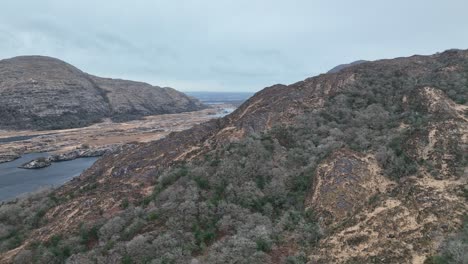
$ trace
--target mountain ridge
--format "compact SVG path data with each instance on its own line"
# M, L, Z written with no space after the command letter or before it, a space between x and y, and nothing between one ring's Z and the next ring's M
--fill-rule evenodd
M0 112L2 116L0 120L0 127L8 129L58 129L84 126L98 122L105 118L111 118L118 121L140 118L147 115L185 112L203 109L205 107L197 100L170 88L163 88L140 82L136 82L118 79L102 78L85 73L72 65L55 58L44 56L20 56L0 61Z
M369 61L363 60L358 60L347 64L341 64L336 66L328 71L327 73L336 73L344 69L352 66L361 64Z
M70 244L76 246L81 234L88 234L78 248L64 257L70 263L111 263L116 261L194 263L430 263L434 259L443 257L456 264L467 246L453 247L463 239L464 217L468 212L466 200L468 127L468 50L451 50L435 55L383 60L356 65L331 74L324 74L289 85L275 85L258 92L229 116L202 124L152 143L127 145L118 153L105 156L83 174L58 189L38 198L0 208L0 218L10 219L16 215L1 212L15 212L20 205L27 211L37 212L33 204L39 201L49 204L35 226L19 228L25 238L1 253L3 260L11 262L18 257L48 259L47 252L61 252Z

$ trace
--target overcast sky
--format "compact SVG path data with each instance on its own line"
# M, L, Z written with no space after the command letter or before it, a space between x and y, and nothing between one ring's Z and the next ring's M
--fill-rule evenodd
M62 59L89 73L105 77L124 78L148 82L155 85L173 87L182 91L257 91L267 86L278 83L288 84L325 72L336 65L362 59L372 60L419 54L430 54L452 48L468 49L468 0L309 0L140 0L2 0L0 4L0 59L22 55L47 55Z

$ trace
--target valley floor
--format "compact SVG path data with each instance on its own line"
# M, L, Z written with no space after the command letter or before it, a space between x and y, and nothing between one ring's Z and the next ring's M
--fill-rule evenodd
M224 115L224 111L234 109L233 105L219 104L205 110L175 114L148 116L142 119L119 123L115 123L109 120L96 124L87 127L61 130L37 131L4 131L0 130L0 163L10 161L23 155L28 153L47 152L51 154L60 154L69 152L79 148L83 148L97 149L108 146L116 146L131 142L147 142L160 139L172 132L185 130L195 125L209 120Z

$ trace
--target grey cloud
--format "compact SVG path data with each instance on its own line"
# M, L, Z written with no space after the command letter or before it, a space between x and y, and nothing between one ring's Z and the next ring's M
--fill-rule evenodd
M451 48L468 48L468 36L465 32L468 21L465 11L468 7L466 0L427 1L419 0L410 1L402 0L386 1L364 0L293 0L289 1L273 0L182 0L178 1L160 0L104 0L100 1L90 0L73 1L69 0L17 0L3 2L0 11L0 58L29 54L49 55L62 59L92 74L145 81L161 86L172 86L181 90L221 90L256 91L275 83L290 83L324 72L338 64L364 59L370 60L417 54L428 54Z

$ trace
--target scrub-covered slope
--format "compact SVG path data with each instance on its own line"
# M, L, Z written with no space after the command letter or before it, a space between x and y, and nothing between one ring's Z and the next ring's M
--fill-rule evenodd
M267 88L255 95L229 116L203 124L152 143L126 146L120 153L105 156L78 178L57 190L0 207L0 220L3 226L0 248L2 261L19 263L35 260L40 263L216 263L424 263L441 263L460 263L466 256L466 233L463 229L467 207L467 165L468 121L466 104L468 95L468 51L452 50L432 56L417 56L365 63L346 68L337 73L320 75L288 86L278 85Z

